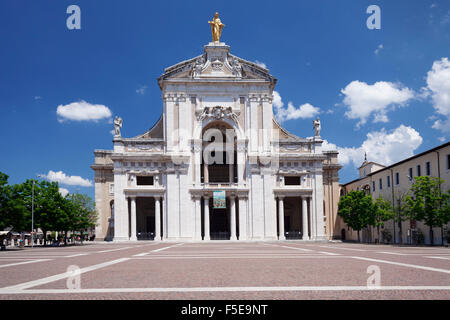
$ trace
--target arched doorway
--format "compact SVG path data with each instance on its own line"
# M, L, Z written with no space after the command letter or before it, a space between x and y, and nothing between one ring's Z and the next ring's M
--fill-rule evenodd
M237 164L236 139L236 134L234 129L228 124L222 121L213 121L203 128L202 133L202 145L201 168L201 182L205 184L214 183L237 183Z

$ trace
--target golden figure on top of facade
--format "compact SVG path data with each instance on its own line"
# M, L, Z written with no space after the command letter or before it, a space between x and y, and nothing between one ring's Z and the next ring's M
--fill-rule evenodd
M222 23L219 17L219 13L217 11L214 16L213 21L208 21L208 22L211 26L212 36L213 42L220 42L220 39L223 27L226 25Z

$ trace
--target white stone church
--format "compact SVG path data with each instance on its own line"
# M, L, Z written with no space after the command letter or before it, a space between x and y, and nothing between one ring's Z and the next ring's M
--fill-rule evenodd
M96 229L96 239L118 241L152 240L159 241L203 241L224 240L249 241L299 239L316 241L338 238L343 224L337 216L339 193L337 151L323 152L320 134L320 120L315 120L310 129L312 138L300 138L284 130L274 117L272 102L276 80L267 69L231 54L229 46L222 42L211 42L205 46L201 55L166 68L158 80L163 100L162 113L158 121L146 132L136 137L126 138L121 136L122 119L116 117L113 150L95 150L95 162L92 168L95 172L95 199L99 217Z

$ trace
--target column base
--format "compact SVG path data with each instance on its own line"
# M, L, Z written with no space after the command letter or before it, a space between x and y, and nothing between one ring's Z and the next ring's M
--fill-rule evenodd
M286 238L281 236L277 238L279 239L278 240L282 241L286 240Z
M137 241L137 237L133 237L133 236L129 238L129 241Z

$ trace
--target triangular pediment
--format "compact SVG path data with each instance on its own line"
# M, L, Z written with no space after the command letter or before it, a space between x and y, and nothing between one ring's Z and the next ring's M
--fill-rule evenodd
M223 43L210 43L204 47L204 54L179 63L165 69L164 74L158 79L161 86L161 81L170 80L196 80L211 79L234 80L256 80L269 81L274 85L277 79L271 75L268 69L254 63L230 54L230 50L228 46Z

